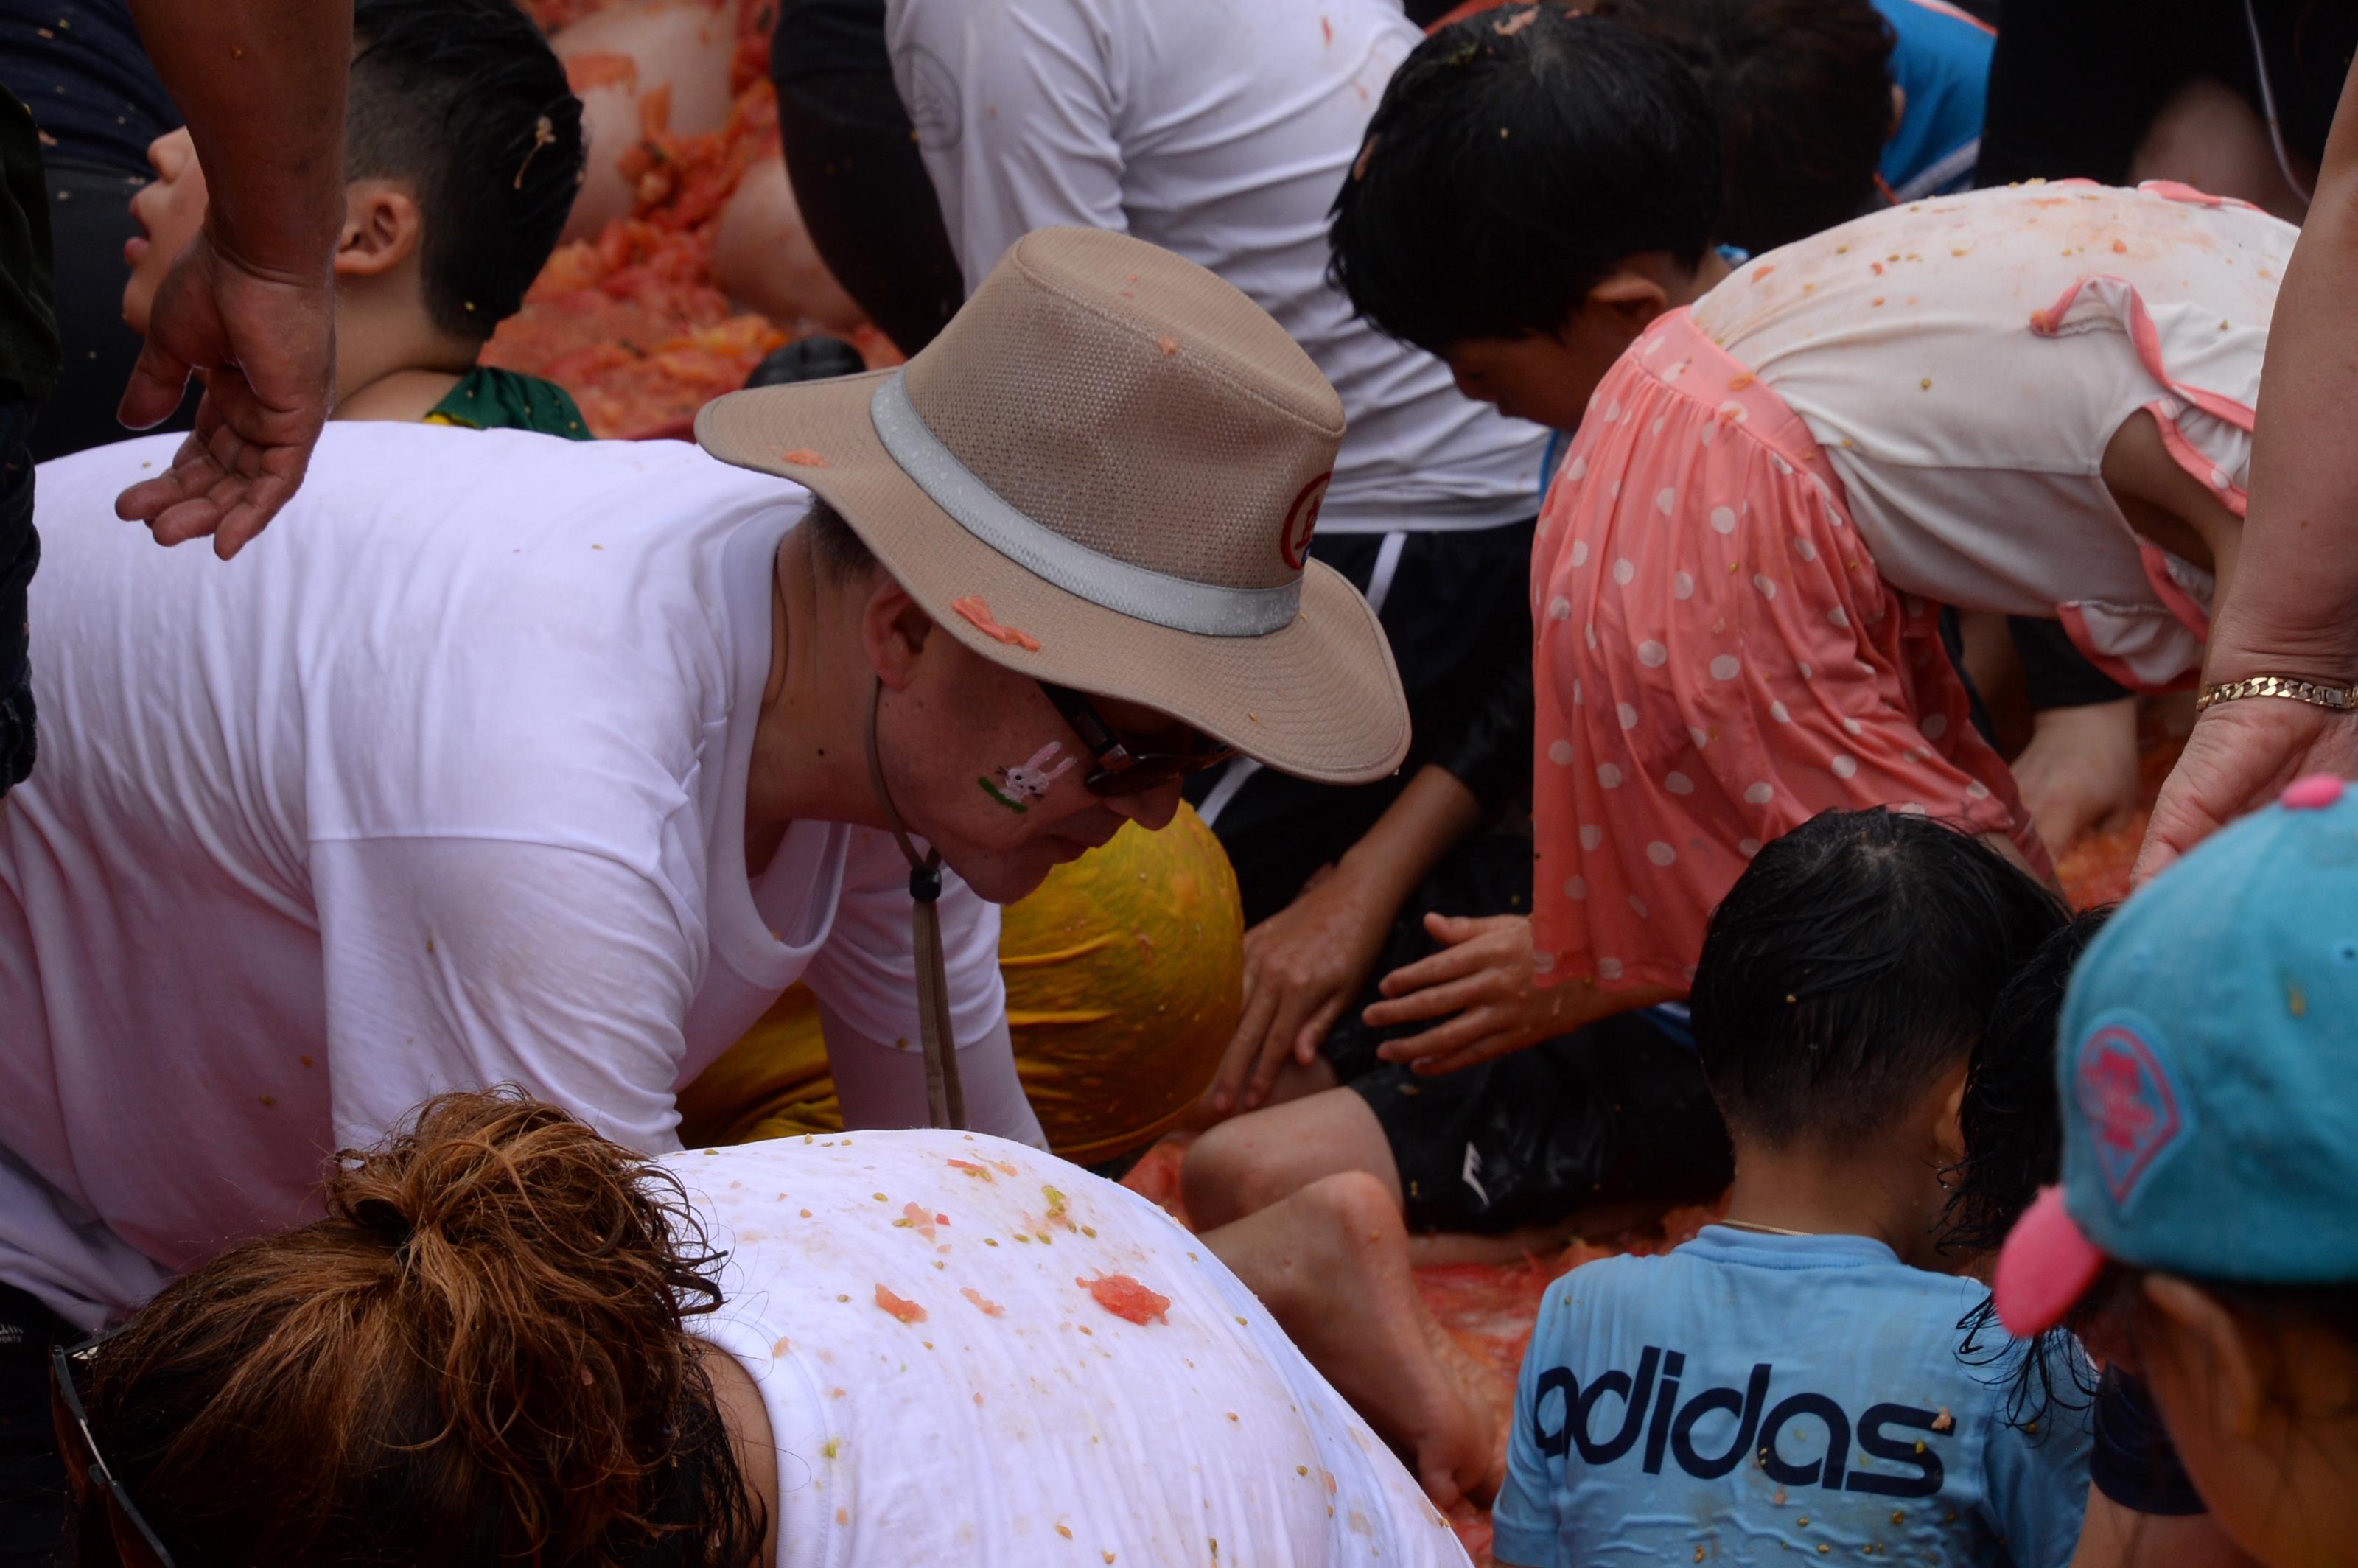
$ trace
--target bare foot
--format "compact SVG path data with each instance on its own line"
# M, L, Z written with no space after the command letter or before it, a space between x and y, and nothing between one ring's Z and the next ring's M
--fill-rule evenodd
M1403 1220L1395 1200L1377 1177L1359 1171L1325 1177L1245 1219L1205 1234L1202 1239L1256 1292L1303 1352L1381 1436L1402 1451L1433 1504L1445 1508L1463 1495L1482 1498L1494 1493L1500 1478L1504 1424L1474 1363L1424 1309L1414 1287Z
M2139 795L2136 698L2127 697L2106 703L2047 710L2035 716L2033 739L2011 764L2022 798L2051 854L2060 855L2082 834L2135 808Z

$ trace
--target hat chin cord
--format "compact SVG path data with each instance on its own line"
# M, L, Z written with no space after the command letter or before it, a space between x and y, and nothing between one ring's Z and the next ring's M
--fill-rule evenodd
M935 849L921 859L896 807L885 779L878 737L878 719L883 686L880 676L873 680L866 726L866 749L871 786L895 839L911 868L912 924L917 982L917 994L930 1126L964 1130L966 1119L948 1002L946 967L937 905L941 891L941 856Z

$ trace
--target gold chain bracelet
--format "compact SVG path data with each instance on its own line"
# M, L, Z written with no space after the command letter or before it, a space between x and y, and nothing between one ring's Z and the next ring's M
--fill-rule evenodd
M2203 711L2218 704L2252 697L2277 697L2338 711L2358 708L2358 687L2327 685L2287 676L2260 676L2202 687L2197 698L2197 712Z

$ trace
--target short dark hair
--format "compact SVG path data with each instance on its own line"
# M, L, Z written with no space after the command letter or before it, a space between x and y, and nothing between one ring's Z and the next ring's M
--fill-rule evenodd
M1701 81L1718 124L1723 162L1717 238L1758 254L1856 217L1875 204L1877 168L1892 126L1890 58L1895 34L1869 0L1600 0L1596 10L1657 38L1677 52Z
M1332 211L1330 275L1361 316L1390 335L1437 353L1462 341L1556 333L1595 285L1626 256L1661 250L1689 267L1699 263L1713 235L1720 185L1718 136L1703 88L1670 48L1621 24L1543 5L1504 6L1459 22L1426 38L1392 75Z
M829 502L814 494L799 526L808 532L811 550L823 573L831 580L838 582L869 576L880 563L871 548Z
M1691 993L1693 1026L1706 1080L1735 1137L1779 1147L1835 1147L1879 1137L1942 1070L1966 1060L2005 982L2068 917L2062 903L2024 871L1966 832L1920 815L1880 808L1824 812L1762 849L1711 917Z
M438 329L479 342L521 308L526 290L557 245L582 178L585 156L580 102L570 91L562 63L515 0L357 0L347 117L346 177L399 178L412 182L424 222L422 269L426 305Z

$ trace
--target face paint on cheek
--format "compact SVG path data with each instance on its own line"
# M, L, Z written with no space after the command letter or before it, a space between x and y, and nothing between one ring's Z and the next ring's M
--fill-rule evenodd
M1018 814L1026 813L1029 804L1044 799L1055 783L1076 767L1076 759L1058 756L1063 749L1062 741L1051 741L1035 752L1025 762L997 769L998 783L978 776L977 784L994 801Z

